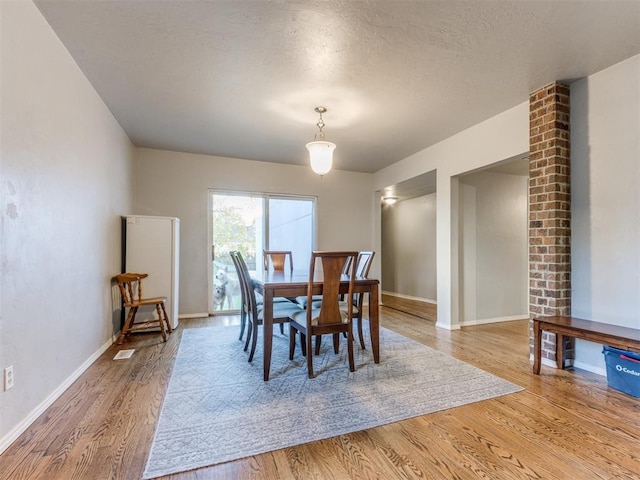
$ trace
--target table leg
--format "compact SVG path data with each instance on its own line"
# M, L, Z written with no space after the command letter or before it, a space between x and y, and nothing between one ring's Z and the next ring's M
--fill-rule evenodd
M540 321L533 319L534 343L534 353L533 374L540 374L541 354L541 336Z
M272 351L273 321L273 290L269 289L265 289L263 295L263 309L264 307L263 330L264 346L263 350L264 354L264 381L268 381L269 379L271 355Z
M379 314L378 285L374 283L369 294L369 307L370 333L374 360L375 364L380 362L379 341Z

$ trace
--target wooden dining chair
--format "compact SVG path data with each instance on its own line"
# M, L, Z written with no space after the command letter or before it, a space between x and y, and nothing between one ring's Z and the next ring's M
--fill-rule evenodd
M362 323L364 293L354 293L353 310L354 320L358 333L358 338L362 349L366 349L364 340L364 336L362 327ZM375 252L369 251L359 252L356 262L356 277L367 277L370 269ZM316 336L315 351L319 355L321 344L321 335ZM341 308L346 308L344 295L341 295ZM316 308L321 304L314 297L313 303ZM350 267L349 261L345 265L345 275Z
M245 290L246 285L242 280L242 273L238 258L239 252L237 251L231 251L229 254L236 270L238 281L240 286L241 294L240 319L241 324L240 327L239 341L243 339L243 338L247 323L247 318L250 313L248 294Z
M364 293L358 293L354 295L354 312L359 341L362 349L365 349L365 345L362 324ZM358 255L356 266L356 277L368 277L372 262L376 252L370 251L361 251Z
M129 312L117 342L119 344L123 343L127 335L131 332L158 328L165 342L167 338L165 328L170 333L173 331L165 309L166 297L143 298L142 280L148 277L148 274L142 273L124 273L114 277L121 293L124 309L129 308ZM136 323L135 319L138 309L147 306L155 306L156 312L159 318Z
M307 301L308 299L306 295L296 297L295 301L303 308L307 308ZM312 301L315 307L319 308L322 299L322 295L312 295ZM346 275L348 274L351 264L351 258L348 258L345 262L343 269L343 274ZM344 294L340 294L340 300L343 301L345 296ZM319 351L319 344L318 349Z
M339 349L340 333L346 333L350 372L355 370L353 351L353 333L352 328L354 289L357 252L344 251L340 252L316 252L312 252L307 290L307 304L313 307L293 313L290 317L290 338L289 359L293 360L295 350L296 334L300 331L303 354L306 352L309 379L314 377L313 366L312 337L327 334L332 334L334 351L337 355ZM318 307L314 307L312 299L316 266L317 262L321 264L323 274L322 289L322 298ZM340 304L340 284L342 279L344 266L351 257L351 267L348 273L349 281L348 292L342 308Z
M240 252L235 251L231 253L232 258L238 265L239 278L247 301L247 337L244 348L245 352L251 345L248 361L251 362L254 356L257 344L258 326L263 325L264 313L264 305L258 302L249 271L243 258ZM273 323L281 324L289 322L290 316L301 309L298 305L290 301L284 302L273 302Z
M280 271L284 272L287 259L288 257L290 271L293 272L293 260L291 251L277 251L263 250L264 269L268 271L270 264L274 271ZM295 302L295 298L276 297L278 298L274 298L274 302Z
M362 307L364 303L364 293L356 293L353 297L353 303L354 311L353 313L356 326L358 333L358 339L360 342L360 346L363 350L365 349L364 340L364 335L362 329ZM356 262L356 277L368 277L375 252L364 251L359 253L358 254L358 259Z
M240 264L238 262L238 258L239 252L233 250L230 255L234 264L241 290L241 306L240 310L241 320L241 325L239 337L241 341L243 338L247 323L247 316L250 312L249 298L249 294L244 291L245 285L240 281L242 272ZM263 300L261 295L254 291L253 294L256 299L257 308L261 309L263 304ZM273 298L273 303L292 303L289 299L282 297ZM279 323L280 334L284 334L284 330L283 323Z
M284 271L287 258L288 258L290 271L293 271L293 266L292 251L273 251L263 250L264 267L265 271L269 269L269 264L275 271Z

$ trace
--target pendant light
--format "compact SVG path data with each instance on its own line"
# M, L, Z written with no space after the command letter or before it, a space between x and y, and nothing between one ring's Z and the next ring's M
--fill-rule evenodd
M323 129L325 125L323 121L322 114L327 112L327 108L319 106L314 109L319 115L319 120L317 124L319 131L314 137L314 141L306 144L306 147L309 152L310 163L313 171L322 176L330 171L332 167L333 155L336 145L333 143L325 141Z

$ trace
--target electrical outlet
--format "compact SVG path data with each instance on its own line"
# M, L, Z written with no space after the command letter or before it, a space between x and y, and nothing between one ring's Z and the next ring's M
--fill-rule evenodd
M14 382L13 365L9 366L4 369L4 390L6 391L10 389L14 386Z

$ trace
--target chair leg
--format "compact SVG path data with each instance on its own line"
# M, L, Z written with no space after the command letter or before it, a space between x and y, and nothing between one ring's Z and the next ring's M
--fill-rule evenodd
M353 372L355 371L354 355L353 342L353 332L351 324L350 326L347 341L348 345L348 349L349 365L350 371Z
M293 328L290 324L289 333L289 360L293 360L295 349L296 334L297 332L295 328Z
M247 352L252 335L253 329L258 327L254 327L253 323L251 320L247 320L247 336L244 347L243 351Z
M241 325L239 339L241 341L243 337L246 325L247 320L246 317L246 313L243 308L243 310L241 313Z
M283 323L281 323L279 324L280 332L283 336L284 334L284 328Z
M248 360L248 362L252 362L256 349L257 344L257 340L258 330L257 325L254 325L252 330L251 341L251 347L250 354Z
M311 332L308 331L306 337L307 362L308 372L309 378L314 378L313 368L313 364L312 341L312 337Z
M303 356L305 356L307 355L306 344L306 334L302 332L300 332L300 340L301 348Z
M362 315L360 312L360 316L356 317L357 323L357 327L360 344L362 349L365 350L365 345L363 333L362 320Z
M158 315L158 323L163 340L165 343L167 340L167 336L165 331L165 327L163 323L163 318L162 313L160 308L160 304L156 304L156 311Z
M128 315L117 342L119 345L123 343L127 334L128 334L133 325L134 320L138 307L131 307L129 311Z
M322 340L322 335L316 335L315 338L315 355L319 355L320 353L321 344Z
M333 341L334 353L337 354L338 354L339 348L339 333L334 333L333 336Z
M173 331L173 329L171 325L165 308L165 304L163 303L160 304L164 316L164 320L166 324L168 333L172 333Z

